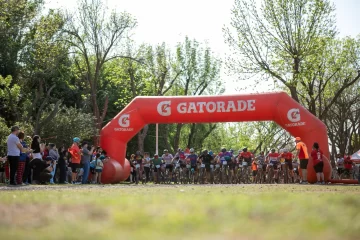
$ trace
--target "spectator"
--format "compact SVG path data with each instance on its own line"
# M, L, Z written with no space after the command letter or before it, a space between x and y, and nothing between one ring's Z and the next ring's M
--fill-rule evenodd
M300 161L300 166L302 174L302 184L307 184L307 171L308 159L309 159L307 147L305 143L303 142L302 141L300 137L296 137L295 141L296 143L296 149L297 151L296 156Z
M42 154L43 161L44 160L45 160L48 155L49 157L49 153L50 147L48 143L46 143L45 146L44 150Z
M42 144L40 144L41 139L40 136L36 135L32 138L31 149L33 150L32 157L33 155L33 159L30 163L30 167L32 170L32 183L35 184L40 183L40 176L42 169L40 169L40 165L41 166L43 161L42 158L42 153L44 152L45 146L42 142Z
M103 168L104 164L103 166L103 161L105 158L105 156L101 155L96 161L96 169L95 167L96 175L96 181L98 184L102 184L101 181L102 172Z
M60 148L59 157L58 165L60 172L59 183L62 184L68 184L67 180L66 182L67 170L67 156L68 152L66 151L65 147Z
M11 133L8 137L7 142L7 160L9 164L10 170L10 185L16 185L15 178L16 172L17 170L21 152L28 152L29 150L23 147L20 142L19 138L17 136L19 133L19 127L15 126L11 128Z
M148 152L145 152L144 155L144 168L146 179L146 183L150 181L150 155Z
M130 183L136 182L135 181L136 177L135 164L135 154L132 154L130 157L130 162L129 160L131 169L130 179Z
M350 175L351 174L352 166L353 168L353 163L350 158L350 156L346 156L345 160L344 161L344 172L345 172ZM351 179L351 176L350 177Z
M338 174L340 177L341 175L344 171L344 158L340 155L342 154L338 154L337 157L336 161Z
M50 180L50 184L54 184L54 180L56 171L57 161L59 160L59 156L58 149L57 149L55 144L54 143L50 143L49 146L49 155L53 160L53 171L51 172L52 176L52 178Z
M53 170L54 160L52 157L48 156L49 157L46 157L45 161L41 161L41 165L40 163L38 166L40 170L40 183L42 184L46 184L50 181L53 176L52 174Z
M313 149L311 153L311 156L313 160L313 166L316 173L317 179L317 184L325 184L324 177L323 168L324 166L323 159L327 157L323 156L323 152L319 149L319 145L316 141L313 145Z
M16 177L16 181L18 185L25 185L23 182L23 176L25 169L26 160L28 159L28 154L24 152L21 152L20 155L17 171ZM20 132L18 135L18 137L23 148L28 148L25 141L24 140L25 136L24 132Z
M29 166L31 159L32 161L32 153L29 153L27 158L26 159L25 164L25 168L23 176L23 183L27 184L31 184L31 177L32 177L30 165ZM27 141L25 142L29 142L31 145L32 139L30 136L27 136Z
M5 157L3 158L0 157L0 183L5 183L5 165L6 159Z
M80 166L81 154L79 146L80 140L77 136L73 140L73 144L69 150L68 150L71 155L71 159L72 177L72 184L75 184L77 179L77 172L79 168L80 170L81 164Z
M84 171L82 179L82 184L86 184L88 181L89 174L90 170L90 163L92 155L92 154L94 151L94 147L92 146L89 152L88 148L88 144L87 142L83 142L82 147L82 151L81 162L83 166Z

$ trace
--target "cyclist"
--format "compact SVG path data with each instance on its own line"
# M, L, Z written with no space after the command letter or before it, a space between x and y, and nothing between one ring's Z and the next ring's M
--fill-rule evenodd
M294 178L294 182L297 182L299 174L299 169L298 171L299 164L297 160L298 159L294 159L292 162L293 172Z
M206 182L207 184L210 179L209 174L210 176L210 170L211 172L210 166L213 160L213 158L208 152L208 150L203 150L202 154L199 157L200 162L203 164L205 164L206 176Z
M286 164L288 168L283 169L284 171L287 170L291 170L290 173L292 180L293 183L294 181L294 177L292 169L293 169L292 161L293 159L293 154L290 152L289 152L287 148L284 148L281 157L285 159L285 164Z
M137 151L135 154L135 158L134 158L136 165L135 164L137 174L136 177L136 184L138 184L139 179L142 179L143 167L143 156L142 156L140 151Z
M184 165L186 165L185 163L186 155L184 151L180 148L178 148L178 150L174 157L173 161L177 160L178 161L179 161L181 167L187 167Z
M278 152L277 154L275 149L271 149L271 151L266 158L269 163L266 170L268 172L270 167L272 166L274 171L274 176L277 181L278 177L277 176L278 172L278 168L280 155ZM271 180L270 178L269 180Z
M251 166L252 162L252 153L249 151L248 151L247 147L244 147L242 152L240 156L240 158L241 160L246 162L247 164L247 166Z
M197 169L198 156L194 153L194 149L192 147L190 150L190 155L187 156L187 161L190 162L191 166L191 169L195 169L194 170L197 174L198 168Z
M219 153L218 158L220 159L221 163L221 164L225 165L232 159L232 154L225 149L227 148L222 148L221 152ZM225 160L227 162L224 164Z
M168 175L170 175L170 179L172 179L173 163L172 165L173 159L174 157L169 153L167 149L166 148L163 152L164 154L162 156L162 160L164 161L164 165L163 165L161 170L162 170L164 173L165 169L169 169L170 174Z
M265 159L264 151L262 151L261 150L260 155L257 156L258 161L259 165L262 165L263 167L263 172L266 172L266 168Z
M158 154L155 154L153 159L151 159L151 161L154 167L154 179L156 179L155 183L160 183L160 179L157 177L159 176L158 171L161 171L162 160L163 159L159 158Z
M234 154L234 152L231 148L229 152L231 156L231 160L229 162L228 160L229 169L231 172L232 176L234 176L236 167L236 160Z

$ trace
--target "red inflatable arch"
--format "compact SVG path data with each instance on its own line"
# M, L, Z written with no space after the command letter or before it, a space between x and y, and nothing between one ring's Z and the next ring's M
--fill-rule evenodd
M105 183L115 183L126 180L130 173L130 169L128 161L125 158L127 142L133 137L147 124L164 123L200 123L223 122L266 121L274 121L293 136L302 138L310 152L312 144L317 141L325 154L329 158L327 127L322 122L284 92L279 93L254 94L242 95L204 96L148 97L137 97L101 130L101 147L107 151L108 155L111 159L104 165L103 177L102 181ZM310 159L308 167L308 182L316 182L316 176ZM331 172L330 163L325 163L324 171L326 179L330 178Z

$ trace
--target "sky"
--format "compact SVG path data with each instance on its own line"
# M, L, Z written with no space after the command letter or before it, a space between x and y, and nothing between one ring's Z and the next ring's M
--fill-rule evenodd
M229 26L231 15L230 13L234 0L106 0L110 8L115 8L119 11L125 11L130 13L138 20L138 26L134 31L133 39L139 44L144 43L155 45L164 42L170 45L176 45L176 43L183 41L185 36L189 36L192 40L194 37L197 41L206 42L216 56L220 57L224 60L227 54L230 50L224 40L222 29L225 26ZM357 13L360 9L360 0L332 0L336 7L337 25L340 37L349 36L356 37L360 32L360 14ZM225 82L226 94L232 94L239 93L237 87L243 84L251 85L251 82L236 82L236 76L227 76L224 62L223 64L220 78ZM64 8L72 10L76 8L77 0L47 0L46 8ZM265 84L260 86L256 86L257 90L262 91L272 90ZM241 90L241 93L249 93L254 91L252 87L246 90Z

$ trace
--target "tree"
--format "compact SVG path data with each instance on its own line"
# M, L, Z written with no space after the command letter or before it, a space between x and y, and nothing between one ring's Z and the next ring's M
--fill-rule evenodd
M114 10L108 15L108 8L103 4L101 0L82 0L79 4L78 13L69 18L68 24L65 29L67 36L64 40L70 44L75 54L74 62L85 84L90 95L92 111L94 116L94 124L99 133L106 115L108 104L108 99L106 95L103 107L99 106L99 99L97 93L100 87L100 78L104 65L109 61L113 59L127 57L120 54L119 50L123 40L127 38L127 34L136 26L136 22L129 13L118 13ZM80 64L79 59L84 63ZM94 138L98 141L97 137Z
M178 44L176 52L177 63L181 73L179 77L179 81L175 82L171 92L174 95L179 95L190 96L212 94L220 94L224 92L221 81L219 78L221 60L214 56L209 47L202 48L202 45L195 40L190 40L187 36L184 42ZM174 150L178 148L183 124L179 122L176 126L176 132L174 137L173 146ZM196 130L195 123L191 128L190 134L194 134ZM213 125L209 125L208 132L214 130ZM191 138L189 138L188 145L191 144Z
M256 77L261 81L269 78L282 84L288 89L293 99L299 102L298 88L301 79L305 78L306 74L306 64L309 59L315 58L321 52L328 39L333 39L336 33L334 23L335 19L333 15L334 7L328 0L284 0L280 1L266 0L262 0L260 9L256 4L254 0L235 0L235 5L232 11L232 17L231 28L224 28L225 39L232 49L234 53L227 63L229 69L239 74L241 79Z

